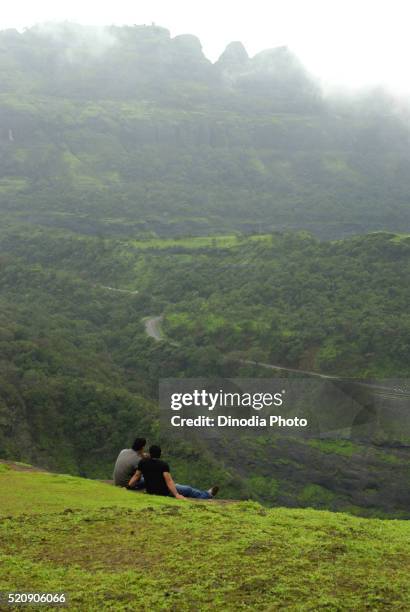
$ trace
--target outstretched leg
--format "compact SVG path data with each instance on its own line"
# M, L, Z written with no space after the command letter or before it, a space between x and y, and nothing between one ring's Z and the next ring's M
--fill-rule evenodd
M197 489L192 487L188 485L184 485L176 484L176 488L179 494L185 497L189 498L208 499L212 499L212 496L210 492Z

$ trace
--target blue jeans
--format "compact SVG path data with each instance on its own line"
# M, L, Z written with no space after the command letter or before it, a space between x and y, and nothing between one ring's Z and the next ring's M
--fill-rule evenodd
M146 484L145 483L144 478L145 477L141 476L139 481L137 483L135 487L137 490L141 490L146 488Z
M197 489L187 485L176 484L176 488L179 494L184 495L182 496L190 498L209 499L213 499L209 492Z
M142 490L146 488L146 486L143 475L140 479L138 482L137 482L131 490L136 491Z

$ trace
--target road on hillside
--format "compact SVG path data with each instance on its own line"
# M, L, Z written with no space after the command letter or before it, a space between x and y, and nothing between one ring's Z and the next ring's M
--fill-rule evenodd
M161 328L161 323L163 319L163 315L158 315L160 316L149 317L144 320L145 330L148 336L151 337L157 341L161 341L163 338L163 334Z
M253 365L259 367L273 370L277 370L307 375L331 381L355 385L357 387L365 387L379 392L385 398L396 398L410 397L409 391L405 389L382 385L375 383L369 382L333 375L328 375L317 372L304 370L295 368L291 368L282 366L249 360L240 359L239 362L244 364Z
M138 290L131 290L116 288L110 286L98 285L94 285L94 287L107 290L109 291L127 294L131 295L135 295L138 294Z
M319 377L325 379L336 379L340 378L336 376L322 374L317 372L309 371L293 368L260 362L249 360L240 359L239 362L244 364L253 365L264 368L276 370L280 370L288 372L292 372L302 374Z
M371 388L383 393L388 397L398 397L409 396L408 390L386 386L370 382L361 381L332 375L328 375L313 371L304 370L293 368L251 360L239 359L239 363L248 365L252 365L266 369L303 374L331 381L351 383L357 386ZM161 323L163 319L163 315L149 317L144 320L146 334L157 341L164 340L164 335L161 328ZM178 345L175 341L170 343L174 345Z

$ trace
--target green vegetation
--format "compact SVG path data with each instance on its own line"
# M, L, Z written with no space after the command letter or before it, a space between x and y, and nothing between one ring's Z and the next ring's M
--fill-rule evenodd
M144 240L136 240L127 242L125 246L130 246L142 249L150 249L154 248L163 249L168 249L172 247L181 247L187 249L191 249L208 247L227 248L237 245L241 238L239 234L235 235L230 235L222 236L218 235L210 236L162 239L158 238L148 238ZM248 238L250 240L268 240L270 236L256 235Z
M257 610L278 609L303 611L323 609L344 611L357 610L404 610L410 607L409 573L410 569L410 526L408 522L361 519L322 511L281 509L267 510L253 502L226 504L215 502L182 502L132 493L100 483L64 475L8 470L0 473L0 590L67 593L70 610L127 610L136 608L192 610Z
M375 230L410 231L408 203L410 179L406 166L409 154L409 121L398 113L393 103L375 91L348 104L327 100L296 57L285 47L266 51L250 59L242 46L229 46L218 62L211 64L202 53L200 42L192 35L172 37L166 29L155 26L113 27L102 30L67 24L34 27L21 33L10 30L0 32L2 82L0 88L0 211L17 220L94 235L139 238L255 232L305 228L325 238Z
M165 312L164 331L171 339L180 343L186 353L197 347L214 347L219 354L240 353L249 358L253 355L260 361L361 378L394 378L408 375L410 324L405 304L410 301L407 279L410 263L410 242L404 239L397 242L395 234L381 233L339 241L320 242L308 234L275 234L251 237L236 236L136 241L130 242L111 239L98 239L56 231L24 231L11 229L3 233L2 252L53 271L58 269L65 273L60 282L81 280L81 289L98 293L98 300L139 308L143 316ZM120 300L119 295L103 295L105 285L139 292L137 298ZM37 267L36 274L41 276L41 268Z
M250 498L266 504L325 506L320 498L304 494L305 487L325 485L332 493L325 505L332 510L351 510L370 516L408 516L407 496L403 493L408 477L409 412L391 420L378 416L378 429L368 434L360 429L356 435L348 426L341 439L320 438L321 427L311 431L309 441L281 433L267 438L242 435L233 440L229 433L210 445L205 440L172 440L159 429L157 401L158 379L165 377L268 377L275 373L244 361L264 362L336 374L380 378L408 376L408 302L409 246L405 239L397 243L394 235L380 233L333 242L320 242L308 234L274 234L246 238L242 236L133 241L80 236L60 230L28 229L19 223L0 232L0 360L0 456L31 462L53 469L92 477L109 478L116 455L139 432L163 444L176 479L205 486L218 481L225 497ZM144 320L164 312L163 343L147 337ZM328 405L312 404L312 416L328 413Z
M305 487L300 495L300 501L308 505L313 505L317 507L329 507L332 503L335 497L332 491L328 490L324 487L320 485L310 484Z
M355 453L362 451L361 447L356 444L354 444L348 440L310 440L309 445L320 450L321 451L327 453L333 453L348 457L350 457Z
M161 289L174 303L165 307L165 330L170 337L188 347L190 343L213 346L224 353L241 352L249 358L252 354L260 361L356 377L393 378L408 375L410 321L403 305L410 300L405 276L409 273L409 241L396 242L394 235L378 233L363 237L327 243L319 242L309 235L275 234L268 240L261 241L239 240L236 247L208 249L198 254L193 250L170 251L164 259L152 256L151 260L158 278L162 275Z
M263 363L354 378L403 380L410 374L409 257L409 125L388 100L376 95L346 103L327 101L292 52L281 47L250 58L239 42L229 46L215 65L204 57L198 39L188 35L172 38L165 28L139 26L99 30L66 24L0 32L0 213L0 456L82 476L109 478L117 452L139 432L163 444L177 478L205 486L217 480L226 496L250 498L267 505L314 505L378 516L409 516L408 480L409 412L401 405L401 417L387 422L386 393L379 398L382 407L369 427L355 421L329 439L314 418L309 440L287 436L226 436L214 442L169 439L158 426L158 379L165 377L271 377L276 371L259 365ZM162 316L162 342L148 337L145 328L147 318ZM326 419L332 406L309 399L310 414Z
M390 102L376 93L348 103L327 100L291 51L281 47L249 58L241 43L232 43L214 65L204 57L199 40L189 34L172 38L167 30L154 26L91 28L66 24L0 32L0 408L0 459L0 498L0 591L67 593L69 610L214 610L377 611L410 609L410 523L410 503L408 378L410 374L410 222L409 123ZM308 391L289 408L308 413L307 434L226 429L214 437L168 435L159 420L158 383L161 378L269 378L280 372L292 390L301 380L301 371L331 374L332 394ZM152 497L80 477L109 479L118 450L129 445L137 434L161 444L176 481L202 487L219 484L221 501L194 502ZM382 380L384 385L358 384L354 379ZM59 473L39 471L30 463Z

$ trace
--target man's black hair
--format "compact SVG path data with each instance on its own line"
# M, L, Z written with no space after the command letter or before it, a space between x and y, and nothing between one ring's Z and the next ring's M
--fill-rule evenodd
M153 458L160 458L161 454L161 447L157 445L151 445L149 449L149 453L152 459Z
M133 443L132 448L134 451L138 451L143 449L146 444L146 439L144 438L136 438Z

